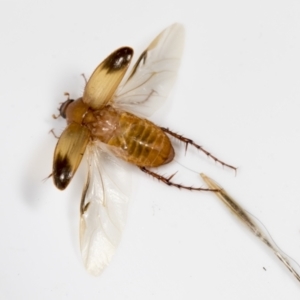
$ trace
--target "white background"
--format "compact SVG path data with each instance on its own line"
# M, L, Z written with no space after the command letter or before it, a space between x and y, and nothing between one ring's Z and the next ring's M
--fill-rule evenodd
M84 175L80 170L66 191L57 191L51 180L41 181L51 173L52 158L56 140L47 132L53 128L60 134L65 126L64 120L53 120L51 116L64 99L63 93L67 91L75 98L81 95L84 85L80 74L84 72L88 77L102 59L118 47L128 45L140 53L161 30L174 22L181 22L186 28L185 50L178 78L167 103L154 117L155 122L194 139L221 159L238 167L237 176L191 148L185 158L183 146L178 152L181 163L197 172L203 172L215 179L248 210L262 221L280 247L300 263L300 142L299 102L300 96L300 1L220 1L119 0L115 1L1 1L0 3L0 93L1 107L0 128L1 132L0 173L0 299L258 299L299 299L300 285L271 252L238 223L213 194L183 191L167 187L137 170L133 172L133 185L132 203L122 242L112 262L100 277L95 278L86 273L81 260L78 238L79 204ZM195 173L189 172L194 181L178 176L177 181L205 186ZM175 161L172 170L183 169Z

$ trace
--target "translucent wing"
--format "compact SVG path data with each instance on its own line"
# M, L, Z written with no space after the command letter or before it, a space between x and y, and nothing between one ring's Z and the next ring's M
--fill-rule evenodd
M125 168L125 163L109 153L102 150L99 142L91 143L87 148L87 154L89 166L89 170L87 182L82 196L81 207L80 236L81 251L86 269L93 275L99 275L109 263L120 241L122 232L126 219L129 200L128 194L131 192L128 185L128 173Z
M182 25L175 23L166 29L156 37L146 50L141 55L128 76L117 90L114 99L114 105L128 111L143 117L148 117L163 104L163 100L167 97L172 86L179 66L183 50L184 38L184 29Z
M118 86L123 78L130 63L131 59L133 55L133 50L128 47L124 47L115 51L108 56L95 70L88 81L84 91L83 98L83 102L87 104L94 109L99 109L103 107L110 101Z

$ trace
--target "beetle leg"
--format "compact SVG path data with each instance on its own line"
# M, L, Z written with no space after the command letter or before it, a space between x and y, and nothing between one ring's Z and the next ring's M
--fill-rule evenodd
M208 191L217 192L220 190L216 189L213 189L197 187L187 186L180 184L172 182L171 180L174 176L177 173L175 173L168 177L165 177L147 169L144 167L139 167L143 172L152 176L162 182L168 185L168 186L172 186L176 187L180 189L192 190L201 191Z
M181 141L185 143L185 150L187 150L188 145L192 145L193 146L199 150L203 152L209 157L211 157L214 161L219 163L222 165L232 169L233 169L236 174L237 168L224 162L220 160L216 157L206 150L201 146L197 144L192 140L169 130L168 128L160 127L163 131Z
M54 129L52 129L48 132L51 133L52 133L55 138L58 139L59 139L59 136L56 135L54 131Z
M85 86L87 83L88 82L86 77L84 73L81 74L81 75L83 78L85 82Z

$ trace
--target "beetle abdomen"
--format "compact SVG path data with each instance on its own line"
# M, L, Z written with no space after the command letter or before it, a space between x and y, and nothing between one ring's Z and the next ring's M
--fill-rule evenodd
M138 166L145 167L156 167L170 162L174 156L174 150L168 137L161 129L151 122L145 119L142 119L130 113L117 110L109 106L108 106L101 110L93 112L97 120L98 121L86 125L91 128L92 136L98 138L109 146L114 154L119 157Z

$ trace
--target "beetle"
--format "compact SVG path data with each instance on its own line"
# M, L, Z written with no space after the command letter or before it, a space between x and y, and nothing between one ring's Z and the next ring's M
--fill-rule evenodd
M83 96L76 100L68 99L60 106L60 116L66 119L68 125L59 138L55 149L52 175L57 188L63 190L67 187L74 175L85 153L88 161L89 169L87 179L82 196L80 210L81 214L80 237L81 249L84 262L87 269L91 274L98 275L108 264L121 238L121 233L125 223L129 197L126 185L124 180L126 176L123 167L124 162L130 163L137 166L144 172L171 186L191 190L202 190L209 191L214 190L178 184L172 181L174 174L168 177L161 176L148 168L158 167L172 161L175 153L169 135L173 137L202 151L224 166L235 169L233 166L224 163L192 141L166 128L157 126L147 119L164 102L175 79L183 51L184 29L182 25L175 23L160 33L140 56L130 72L126 72L133 56L133 50L129 47L119 48L107 57L95 70L86 84Z

